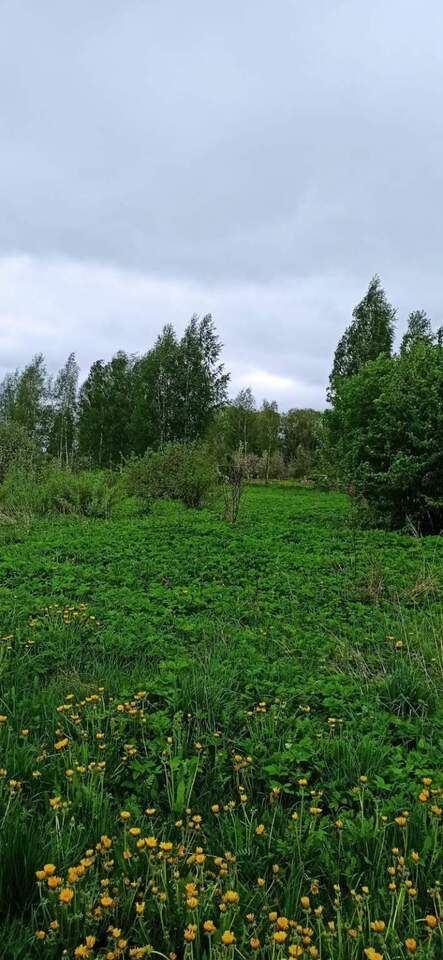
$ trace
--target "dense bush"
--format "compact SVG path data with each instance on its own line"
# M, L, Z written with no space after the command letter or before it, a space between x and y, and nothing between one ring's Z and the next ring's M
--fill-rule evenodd
M118 476L103 472L84 472L76 473L51 466L42 469L38 472L26 471L22 467L11 466L0 489L0 511L5 518L43 516L55 514L71 514L102 518L108 518L119 495Z
M0 483L4 479L9 468L14 464L18 466L29 469L35 464L38 458L38 452L35 444L31 436L23 425L12 420L4 420L0 422Z
M347 484L375 521L390 528L414 527L422 532L440 532L443 527L443 349L438 343L420 342L408 351L392 358L382 355L362 369L357 375L342 380L337 390L334 409L325 415L327 442L333 453L335 468L342 483Z
M148 451L142 459L131 462L127 468L127 484L129 493L138 497L145 502L151 499L166 498L183 502L186 506L200 508L206 503L217 482L218 476L216 463L207 446L198 444L186 444L177 442L167 444L158 451Z

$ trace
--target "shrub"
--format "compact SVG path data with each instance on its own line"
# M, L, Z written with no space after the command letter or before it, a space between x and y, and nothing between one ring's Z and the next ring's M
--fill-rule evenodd
M109 518L114 504L119 495L117 479L114 475L103 472L90 472L74 473L68 470L50 467L34 473L26 471L19 467L14 466L9 469L0 491L0 506L4 517L18 518L59 514L69 514L103 518Z
M201 508L207 501L216 484L218 477L216 463L207 446L196 444L174 443L170 442L157 451L148 451L142 459L130 463L127 468L127 491L145 501L152 499L165 498L182 501L187 507Z
M3 481L10 467L15 466L31 469L38 459L38 452L33 439L25 428L20 424L11 420L5 421L0 422L0 483Z

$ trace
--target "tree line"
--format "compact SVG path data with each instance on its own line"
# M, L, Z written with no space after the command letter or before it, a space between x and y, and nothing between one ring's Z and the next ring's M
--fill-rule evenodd
M393 528L409 527L422 532L439 532L443 527L443 327L435 330L424 309L412 311L398 349L394 349L397 313L375 275L336 348L327 393L329 408L323 413L307 409L292 409L282 414L276 402L264 400L259 409L249 388L242 390L234 400L228 400L229 375L220 359L222 346L211 316L192 317L180 339L170 325L165 327L150 350L138 357L120 351L108 362L95 360L84 382L79 387L79 368L73 353L55 378L48 377L43 355L36 356L25 368L6 375L0 387L0 481L12 462L30 463L38 453L64 467L116 468L153 451L164 450L172 444L204 444L219 466L240 459L243 475L250 478L302 477L347 490L370 521ZM168 450L171 463L181 463L181 453Z
M248 476L284 476L290 463L295 474L301 475L313 464L317 448L320 412L301 409L281 413L276 402L264 400L259 409L249 387L229 402L227 392L230 377L221 360L222 345L210 314L202 318L192 317L180 339L170 325L165 326L151 349L139 357L119 350L110 361L96 360L83 383L79 386L79 366L73 353L54 379L48 376L44 356L39 354L23 369L7 374L0 386L0 423L11 444L24 446L31 441L37 449L63 466L86 466L112 468L172 442L208 442L221 462L227 455L242 454ZM7 457L3 448L3 470L1 466L3 441L0 435L0 473L4 471Z

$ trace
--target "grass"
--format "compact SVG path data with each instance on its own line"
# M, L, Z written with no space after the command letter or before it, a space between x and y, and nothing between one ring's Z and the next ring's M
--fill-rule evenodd
M286 484L249 487L237 526L226 525L216 508L197 512L163 501L141 518L128 501L112 520L65 518L0 529L0 752L0 901L2 957L18 960L33 957L141 957L149 954L182 957L318 957L324 960L439 958L443 955L441 931L442 820L443 546L438 538L418 538L357 529L345 497Z

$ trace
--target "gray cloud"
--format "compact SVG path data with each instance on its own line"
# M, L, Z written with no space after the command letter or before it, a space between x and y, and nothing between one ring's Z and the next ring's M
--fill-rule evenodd
M356 301L376 269L402 312L422 304L441 322L441 235L443 170L442 59L443 6L436 0L372 0L251 0L215 2L170 0L76 0L0 0L0 326L3 366L22 363L31 345L43 348L55 364L76 344L85 365L114 346L138 349L171 317L179 327L192 311L214 311L237 383L255 375L260 395L272 393L270 376L284 378L274 391L284 404L294 385L294 401L322 405L331 353Z

